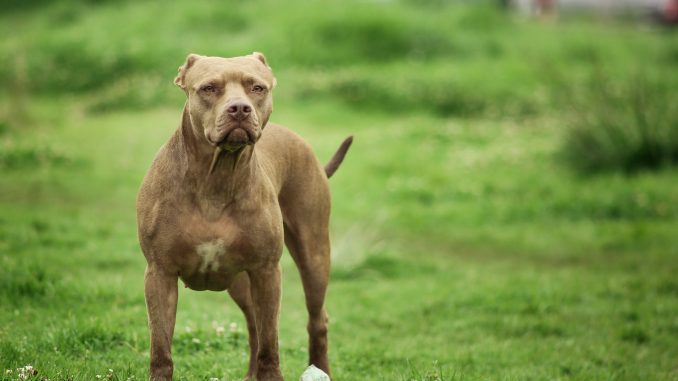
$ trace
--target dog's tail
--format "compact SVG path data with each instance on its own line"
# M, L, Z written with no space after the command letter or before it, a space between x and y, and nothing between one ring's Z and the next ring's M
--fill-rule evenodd
M342 162L348 150L351 145L353 140L353 136L350 136L344 140L329 162L325 165L324 169L327 176L329 178L334 174Z

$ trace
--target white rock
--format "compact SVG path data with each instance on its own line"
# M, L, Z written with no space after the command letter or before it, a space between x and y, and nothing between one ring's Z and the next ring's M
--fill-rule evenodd
M325 372L311 364L304 372L301 376L300 381L331 381L329 376Z

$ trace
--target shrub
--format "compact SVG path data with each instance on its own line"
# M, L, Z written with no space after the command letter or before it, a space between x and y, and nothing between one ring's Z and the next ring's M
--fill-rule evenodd
M451 48L451 41L441 30L411 23L404 17L396 17L373 13L371 14L351 15L350 22L346 19L327 20L323 23L317 23L314 35L318 36L321 45L333 47L333 52L341 52L348 61L364 61L375 62L399 59L415 56L429 58L443 54Z
M77 158L48 146L40 145L17 145L9 140L0 146L0 169L13 170L28 168L34 169L38 167L72 167L80 165L84 163L83 158Z
M422 112L444 117L477 117L481 116L524 117L534 115L544 103L536 91L529 91L535 82L524 76L521 71L504 67L502 72L489 60L476 60L477 64L471 68L451 62L434 62L422 63L412 62L408 65L400 65L358 66L341 70L312 72L305 77L311 79L286 86L292 91L291 97L299 99L314 99L321 97L338 101L354 107L372 111L378 110L393 113L403 113Z
M578 94L570 93L572 111L562 151L566 160L576 169L585 172L592 172L620 170L626 172L631 172L643 169L654 169L678 163L678 97L665 78L653 78L642 74L632 79L614 82L603 76L597 75L587 83L586 89Z
M147 75L143 76L132 76L115 81L108 87L99 92L91 98L86 107L87 111L98 113L119 111L120 110L139 110L170 103L180 104L184 96L182 92L173 85L171 78L163 78L162 76Z

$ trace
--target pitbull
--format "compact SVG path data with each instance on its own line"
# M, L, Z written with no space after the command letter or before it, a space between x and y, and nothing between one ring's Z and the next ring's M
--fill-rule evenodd
M281 272L279 263L285 243L301 275L308 314L309 362L329 374L327 320L324 302L330 271L330 247L329 234L330 196L328 179L340 165L352 141L352 137L347 138L323 169L308 144L297 135L284 127L267 123L272 111L272 94L276 81L264 55L256 52L247 56L231 58L209 57L191 54L180 68L175 82L187 95L180 126L158 153L142 183L137 200L138 236L147 264L145 275L145 294L150 332L150 380L172 380L173 368L171 350L178 296L177 285L179 277L187 287L194 290L228 291L245 316L249 335L250 355L247 379L260 381L283 380L279 365L278 334L278 318L281 295Z

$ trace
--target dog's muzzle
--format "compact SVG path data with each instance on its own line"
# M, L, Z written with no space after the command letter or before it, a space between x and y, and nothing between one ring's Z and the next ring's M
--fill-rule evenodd
M258 139L256 116L253 112L252 106L245 102L239 101L233 101L228 104L222 114L217 121L217 129L208 135L208 140L213 144L229 150L236 149L246 145L254 144Z
M250 135L247 130L243 128L238 127L233 129L227 134L225 138L219 145L241 146L254 143L254 139Z

